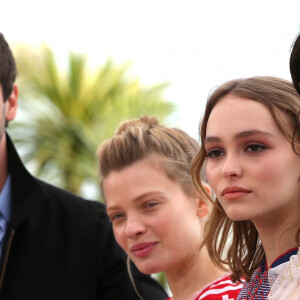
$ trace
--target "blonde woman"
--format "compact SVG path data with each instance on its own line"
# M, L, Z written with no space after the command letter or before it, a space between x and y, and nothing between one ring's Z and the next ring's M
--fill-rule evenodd
M98 151L98 156L100 169L102 194L106 204L106 211L112 223L115 238L141 272L149 274L164 271L173 296L173 300L204 299L235 299L242 285L232 283L230 276L212 263L205 247L200 248L205 223L209 210L208 202L202 199L194 188L190 173L191 162L198 150L197 142L181 130L162 126L155 118L144 117L121 124L114 137L102 144ZM209 192L209 187L205 184L205 189Z

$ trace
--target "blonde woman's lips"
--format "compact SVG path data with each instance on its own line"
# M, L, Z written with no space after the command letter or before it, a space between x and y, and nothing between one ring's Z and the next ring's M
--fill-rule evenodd
M135 256L140 258L148 256L156 247L158 243L159 242L141 242L143 243L139 243L132 246L130 250Z

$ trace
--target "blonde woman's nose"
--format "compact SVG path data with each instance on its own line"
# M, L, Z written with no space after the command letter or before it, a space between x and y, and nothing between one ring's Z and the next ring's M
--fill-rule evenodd
M146 232L146 227L144 223L143 222L142 218L141 218L137 216L127 216L125 232L127 237L132 238L136 238Z

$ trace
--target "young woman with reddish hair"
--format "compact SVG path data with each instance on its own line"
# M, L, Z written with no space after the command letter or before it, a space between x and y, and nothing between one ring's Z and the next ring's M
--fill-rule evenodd
M237 300L278 299L300 299L300 264L298 248L300 244L300 126L299 122L300 98L291 82L273 77L254 77L229 81L217 88L209 97L201 126L201 148L193 162L192 175L200 193L205 197L205 190L201 182L200 172L204 166L207 179L216 196L211 214L206 224L204 239L209 254L213 262L220 267L226 265L230 268L233 280L239 281L242 276L247 280Z

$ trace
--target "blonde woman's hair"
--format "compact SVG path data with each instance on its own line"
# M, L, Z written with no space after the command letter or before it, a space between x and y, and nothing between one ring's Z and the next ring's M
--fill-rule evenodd
M112 171L120 170L153 154L159 154L163 160L162 166L168 177L180 183L183 190L189 195L193 194L194 189L190 171L192 161L199 148L197 141L181 130L176 128L171 128L161 125L156 118L146 116L140 118L126 121L120 125L113 138L108 140L101 144L97 151L97 155L99 166L99 170L102 188L102 182L109 174ZM105 194L101 188L102 197L105 201Z
M205 196L204 189L201 182L200 172L205 163L206 153L204 145L206 134L207 123L211 112L218 102L225 96L229 94L259 102L265 106L270 112L278 127L287 139L290 141L295 153L300 154L300 129L299 122L300 98L291 82L281 79L273 77L254 77L250 78L233 80L225 83L219 87L212 93L208 99L204 115L200 129L201 147L192 164L192 177L195 185L201 195ZM254 225L251 221L232 221L228 217L216 197L211 214L206 222L204 238L203 244L206 244L210 256L215 264L220 267L228 265L232 272L232 278L234 281L239 280L243 275L248 281L253 272L261 263L264 258L264 253L258 233ZM298 245L299 243L300 227L299 227L295 238ZM232 242L225 252L227 240L232 237Z

